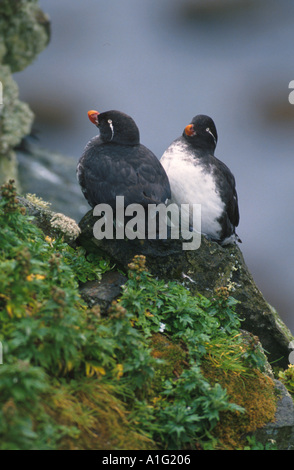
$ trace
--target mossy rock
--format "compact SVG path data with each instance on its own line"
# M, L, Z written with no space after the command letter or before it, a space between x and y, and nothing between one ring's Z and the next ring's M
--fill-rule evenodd
M28 105L20 101L18 97L18 87L11 74L22 70L33 62L36 57L47 45L50 37L49 26L49 20L39 7L36 0L13 0L1 0L0 5L0 79L3 90L3 105L0 105L0 133L1 137L0 148L0 184L10 179L18 180L17 162L14 147L19 144L22 138L30 133L34 116Z
M27 198L22 197L18 197L19 202L26 210L27 214L34 217L33 222L36 225L42 230L45 235L54 238L62 237L69 244L73 243L79 234L80 230L78 225L72 218L68 217L61 213L57 213L50 210L50 204L32 194L33 195L27 195Z
M215 288L222 286L227 287L234 298L240 302L237 307L237 312L243 320L242 328L258 336L267 354L270 363L274 362L284 368L288 366L289 344L293 338L292 334L273 307L264 299L245 263L242 253L238 245L228 245L223 247L216 243L208 240L202 236L201 246L198 250L183 251L182 246L183 240L118 240L96 239L93 234L93 227L97 219L91 215L93 211L89 211L80 222L81 234L77 241L89 252L99 250L112 258L118 266L126 269L136 253L146 255L148 267L152 274L166 280L180 280L194 294L200 293L207 297L213 297Z
M39 7L36 0L19 0L11 2L10 0L2 0L0 7L0 31L2 31L6 51L2 62L9 65L12 73L22 70L32 63L38 54L47 46L49 39L49 20Z
M30 131L34 116L32 112L27 104L19 101L19 91L18 86L11 76L11 72L9 66L1 66L0 77L3 87L3 108L0 117L0 133L1 137L0 148L0 155L6 156L17 144L19 144L24 135L28 134Z

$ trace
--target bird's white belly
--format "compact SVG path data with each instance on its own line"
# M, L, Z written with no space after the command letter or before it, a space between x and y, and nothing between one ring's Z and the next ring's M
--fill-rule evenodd
M169 178L172 196L172 201L178 205L185 204L201 204L201 232L205 234L218 238L221 230L221 226L217 219L222 215L224 209L224 205L217 190L216 186L211 173L207 173L200 165L197 165L197 161L191 157L179 142L178 144L167 150L162 157L161 162ZM190 223L192 226L192 212L190 207ZM185 154L181 153L185 150Z

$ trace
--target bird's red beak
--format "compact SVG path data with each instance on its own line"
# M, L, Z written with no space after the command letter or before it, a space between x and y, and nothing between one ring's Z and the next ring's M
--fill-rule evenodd
M185 127L185 134L188 136L192 136L196 135L196 130L195 132L194 125L192 124L190 124Z
M91 122L97 126L98 124L98 116L100 113L94 110L89 110L88 112L88 116Z

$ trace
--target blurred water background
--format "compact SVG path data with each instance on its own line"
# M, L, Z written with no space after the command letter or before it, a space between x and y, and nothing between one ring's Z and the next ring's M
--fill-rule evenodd
M238 233L244 243L240 246L246 262L265 297L278 311L289 328L294 332L294 210L294 157L294 106L289 103L289 82L294 79L294 0L137 0L82 0L40 0L40 6L51 18L52 38L48 47L31 66L14 77L20 87L20 98L29 103L36 115L35 128L41 146L65 155L74 162L78 160L87 141L97 132L87 117L87 109L96 109L101 112L111 109L118 109L131 115L140 127L141 142L152 150L159 158L171 141L178 137L195 114L208 114L215 120L219 136L216 155L227 164L236 177L241 217ZM81 204L70 211L78 221L89 208L81 197Z

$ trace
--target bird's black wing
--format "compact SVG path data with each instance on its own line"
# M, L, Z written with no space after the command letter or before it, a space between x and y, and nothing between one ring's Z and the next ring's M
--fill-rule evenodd
M236 188L236 184L234 175L232 174L230 170L223 162L219 160L214 157L216 160L215 169L215 173L217 177L219 184L219 190L223 201L225 202L227 215L230 221L234 227L238 226L240 218L239 214L238 199Z
M130 156L130 163L136 172L138 180L138 185L137 187L143 198L142 204L156 204L165 203L167 199L171 199L171 193L169 181L166 173L161 163L151 151L141 144L137 150L139 154Z
M157 204L166 200L170 194L169 183L164 170L153 153L141 145L132 146L112 144L104 144L93 138L87 146L78 166L78 179L86 199L92 207L100 203L106 203L115 208L116 196L124 196L125 200L125 206L135 202L144 206L151 203Z

